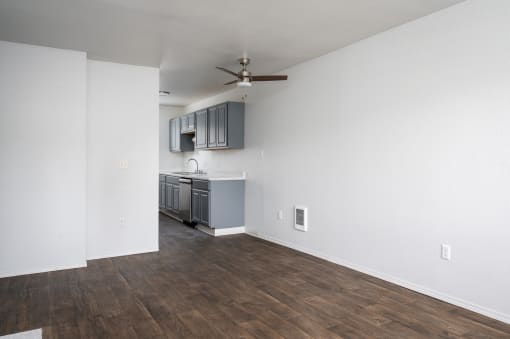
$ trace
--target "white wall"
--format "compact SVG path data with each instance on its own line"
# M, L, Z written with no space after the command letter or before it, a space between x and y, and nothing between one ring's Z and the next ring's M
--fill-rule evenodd
M182 153L169 152L169 119L182 115L185 107L179 106L160 105L159 108L159 168L162 170L178 170L182 169L183 161L183 157Z
M87 168L88 173L87 188L87 258L99 258L158 250L158 105L159 70L154 68L125 65L88 60ZM128 168L120 169L120 161L127 161Z
M82 266L86 265L85 225L86 163L86 53L4 42L0 42L0 277Z
M187 107L187 112L229 99L239 100L242 93L247 92L246 147L244 151L197 152L196 156L210 169L223 168L247 170L247 227L261 236L383 278L505 321L510 323L510 269L508 251L510 208L510 54L510 2L504 0L482 1L471 0L287 70L289 81L285 83L257 84L251 90L234 90ZM295 203L309 206L309 233L293 231L291 211ZM452 259L449 263L439 258L440 243L452 244ZM284 221L276 221L277 209L285 210Z

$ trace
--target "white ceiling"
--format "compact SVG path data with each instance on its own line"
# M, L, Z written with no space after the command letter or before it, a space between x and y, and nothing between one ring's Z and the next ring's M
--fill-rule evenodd
M171 91L171 95L161 99L164 104L183 105L228 89L223 83L233 78L213 68L218 65L238 70L237 58L246 55L252 58L251 72L271 74L311 58L321 55L380 32L460 2L463 0L208 0L0 0L0 40L4 40L86 51L90 58L123 63L161 67L160 89Z

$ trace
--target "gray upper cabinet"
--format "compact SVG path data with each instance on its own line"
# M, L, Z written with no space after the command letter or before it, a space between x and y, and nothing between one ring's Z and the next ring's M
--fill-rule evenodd
M195 131L195 113L188 113L180 118L181 122L181 134L194 133Z
M174 152L183 152L192 151L195 149L211 149L244 148L244 140L245 105L241 102L227 102L176 118L170 121L170 150ZM196 142L191 141L194 135Z
M208 116L207 120L208 124L208 148L213 149L236 148L244 148L244 103L234 102L228 102L208 108L207 112Z
M195 114L194 112L186 115L187 116L188 124L188 132L194 132L195 130Z
M196 118L195 121L196 124L195 129L196 130L195 137L195 148L198 149L203 149L207 148L208 143L207 142L207 110L205 109L195 113Z
M189 128L188 123L188 119L187 115L180 117L180 125L181 123L180 129L180 133L185 133L187 132Z
M192 139L192 135L185 134L181 134L181 130L182 118L175 118L170 120L169 125L170 150L170 151L175 152L184 152L193 151L194 147ZM189 120L186 120L187 125Z
M217 107L216 106L208 108L207 112L208 132L208 141L207 143L209 148L216 147L217 147Z
M216 143L217 147L226 147L227 145L227 133L228 129L227 124L227 104L223 104L218 106L217 105L216 130Z
M174 152L179 151L180 151L180 147L179 143L180 139L178 136L178 133L180 136L180 121L177 117L177 119L172 119L171 118L169 127L170 145L170 151Z

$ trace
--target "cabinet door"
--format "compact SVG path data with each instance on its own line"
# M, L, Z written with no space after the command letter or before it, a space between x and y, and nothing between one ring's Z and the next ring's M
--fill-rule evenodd
M164 209L165 207L165 184L164 182L160 182L159 185L159 207L160 209Z
M188 131L194 131L195 129L195 113L189 113L188 115L187 113L187 117Z
M170 133L170 150L174 152L179 152L181 151L180 146L180 133L181 135L180 126L180 118L170 119L169 135Z
M167 210L172 210L173 208L173 188L171 184L165 184L165 198L166 196L165 202L165 206Z
M212 107L208 109L208 120L207 118L208 126L208 147L217 147L217 107Z
M209 225L209 193L204 191L200 191L200 205L201 223L205 225Z
M201 218L200 211L201 213L200 204L200 192L196 190L192 190L192 221L197 222L197 223L201 222Z
M180 122L181 126L180 131L182 133L187 132L189 128L188 127L188 120L187 116L183 116L181 117L180 118Z
M179 199L180 187L177 185L173 185L172 193L173 195L173 210L176 212L180 211L179 210Z
M181 150L180 145L180 138L181 140L180 133L180 122L181 122L179 118L176 118L174 119L175 123L174 131L175 139L175 151L179 151Z
M195 148L207 148L207 110L204 110L196 112L196 125L195 144Z
M226 104L224 104L217 107L217 127L216 131L217 137L217 146L220 147L226 147L227 145L227 108Z
M174 134L175 127L175 123L173 119L172 118L169 122L169 141L170 151L174 151L175 147L175 132Z

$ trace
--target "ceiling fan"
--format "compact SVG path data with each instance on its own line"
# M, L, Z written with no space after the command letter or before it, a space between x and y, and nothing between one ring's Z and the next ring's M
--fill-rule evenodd
M246 69L250 62L250 58L241 58L238 60L242 67L242 69L237 73L234 72L222 67L215 67L218 69L223 71L236 77L237 79L226 83L223 85L228 85L232 84L237 83L237 86L244 87L251 87L252 85L251 83L255 81L276 81L287 80L288 76L286 75L253 75Z

